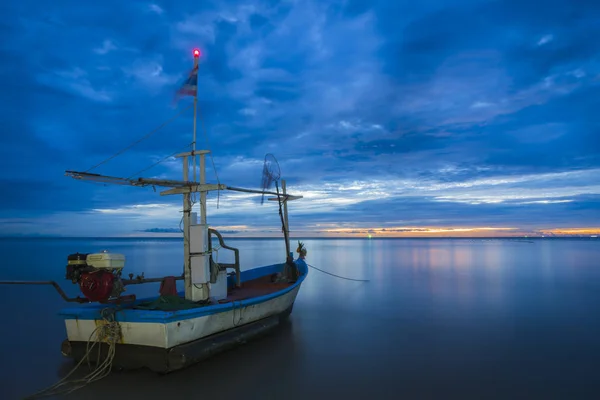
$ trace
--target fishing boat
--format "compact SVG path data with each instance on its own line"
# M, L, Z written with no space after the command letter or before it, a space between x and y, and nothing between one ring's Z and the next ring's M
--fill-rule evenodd
M181 275L147 278L143 275L126 279L126 254L99 251L95 253L74 253L67 256L66 279L79 286L83 296L69 298L56 282L27 282L32 283L51 283L66 301L79 304L62 309L59 315L65 320L66 338L61 345L62 354L80 363L85 361L115 368L148 368L159 373L168 373L185 367L267 332L281 324L291 313L300 288L308 273L304 244L298 242L296 259L290 248L288 217L288 202L303 197L289 194L275 158L269 154L265 157L262 188L254 189L207 183L205 164L209 150L196 150L197 80L199 51L195 49L193 68L180 92L193 96L194 120L191 150L174 155L183 162L183 180L172 180L149 178L123 178L87 172L66 171L66 175L74 179L141 187L164 188L160 195L183 195L183 270ZM273 249L274 260L273 264L240 269L239 249L227 245L221 233L207 223L206 197L209 191L234 191L264 196L279 209L286 249ZM126 286L159 282L161 287L155 296L144 298L124 294ZM215 254L220 249L233 252L234 263L218 263ZM200 194L199 213L193 210L191 197ZM183 280L184 290L177 290L176 283ZM190 177L190 160L194 177ZM270 189L273 182L276 190Z

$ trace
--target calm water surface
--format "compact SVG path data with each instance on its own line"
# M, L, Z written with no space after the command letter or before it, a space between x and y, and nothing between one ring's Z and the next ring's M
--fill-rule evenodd
M65 397L69 399L113 399L182 397L204 399L297 399L327 397L346 399L451 398L523 398L600 399L600 381L597 377L600 352L600 240L535 240L531 242L508 240L305 240L308 263L333 273L359 279L371 279L366 283L340 280L311 269L297 299L290 323L267 337L214 357L208 362L162 377L147 371L119 372ZM0 355L4 365L0 379L1 399L17 399L57 382L73 365L60 355L60 345L65 336L63 323L56 314L65 304L52 287L1 286L0 291L4 320L0 334ZM56 279L74 297L78 288L63 279L67 254L107 249L127 255L126 273L144 273L148 277L181 273L183 260L181 242L170 240L98 240L0 239L1 279ZM240 249L243 269L283 261L283 240L237 240L229 242ZM139 295L156 294L159 284L148 284L132 290ZM222 250L219 259L225 263L233 258Z

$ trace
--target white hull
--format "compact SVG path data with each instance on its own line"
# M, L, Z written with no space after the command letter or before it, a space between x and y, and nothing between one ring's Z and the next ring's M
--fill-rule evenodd
M288 292L260 303L208 315L165 323L151 322L120 322L122 337L122 344L140 345L167 349L196 340L237 327L245 325L283 312L292 306L296 298L300 284ZM65 320L68 340L72 342L87 342L94 331L104 320L89 320L70 318Z

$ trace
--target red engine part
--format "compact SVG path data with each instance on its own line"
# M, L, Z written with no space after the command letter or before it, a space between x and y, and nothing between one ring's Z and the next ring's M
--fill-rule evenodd
M88 300L101 302L108 300L113 290L114 277L113 273L102 270L86 273L81 274L80 283L80 288L83 294Z

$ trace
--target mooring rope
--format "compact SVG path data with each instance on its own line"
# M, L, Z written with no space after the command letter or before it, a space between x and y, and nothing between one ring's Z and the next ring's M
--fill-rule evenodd
M69 394L93 382L101 379L110 374L116 350L116 344L120 341L122 334L120 325L114 318L114 310L107 308L101 311L102 318L104 323L97 327L91 334L86 347L86 352L80 361L63 379L51 386L25 398L26 399L35 399L44 397ZM96 364L96 368L86 376L82 378L69 381L67 380L86 360L91 369L90 360L90 355L95 346L102 342L108 343L108 353L106 358L100 363L100 345L98 348Z
M357 279L345 277L327 272L327 271L322 270L307 263L307 267L308 266L323 273L342 279L346 280L364 282L369 282L369 280L359 279Z

